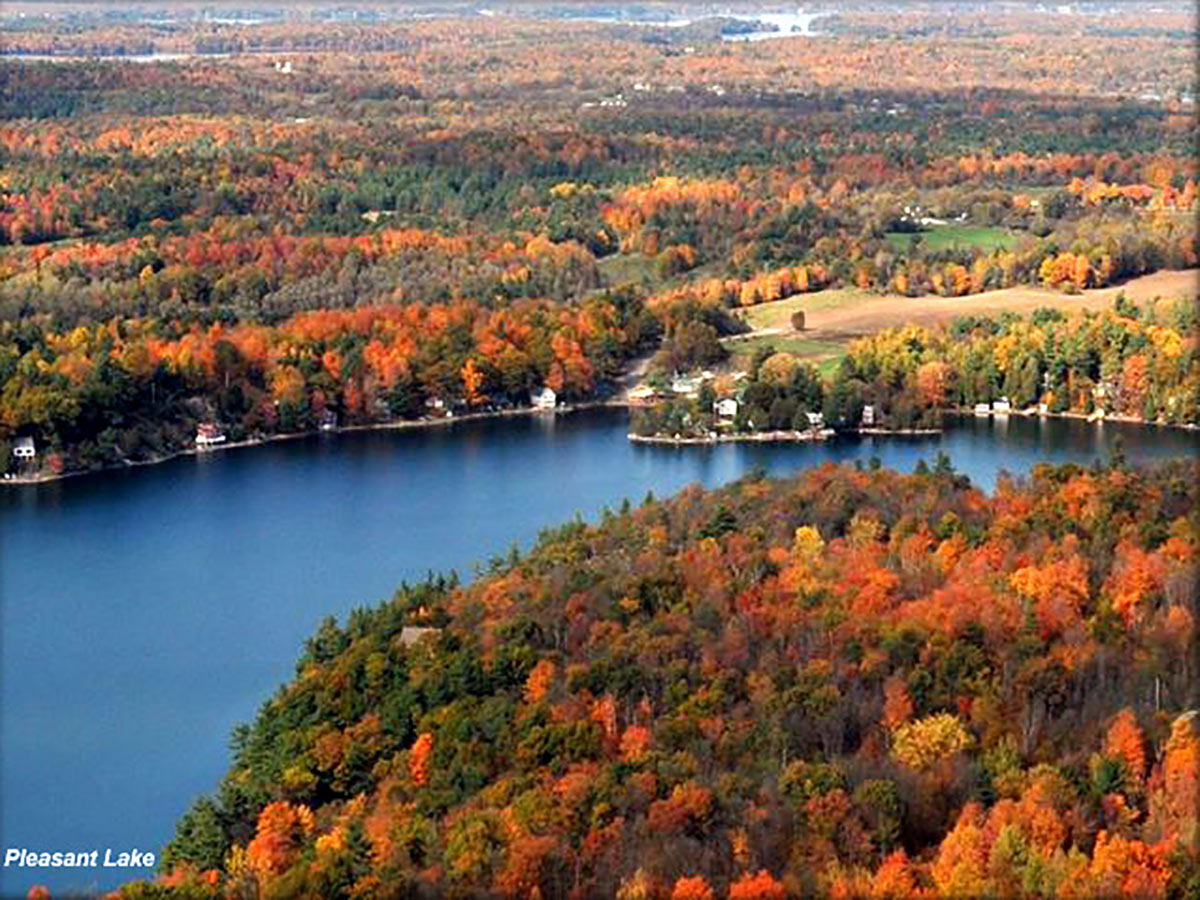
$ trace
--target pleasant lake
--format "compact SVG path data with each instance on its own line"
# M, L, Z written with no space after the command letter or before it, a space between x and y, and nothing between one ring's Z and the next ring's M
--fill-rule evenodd
M880 461L904 471L942 451L981 488L991 490L1000 471L1021 474L1040 461L1091 463L1107 457L1118 434L1131 462L1196 455L1200 432L1063 419L960 419L938 436L849 438L806 444L730 444L677 448L630 444L624 410L600 409L571 414L467 422L437 428L324 435L41 484L3 487L0 502L0 846L40 850L159 850L173 834L175 820L200 794L214 790L228 763L228 734L294 673L294 660L323 617L389 598L399 583L453 568L469 579L475 566L578 514L591 521L626 498L639 503L648 490L663 498L690 483L718 486L759 467L778 476L829 462ZM0 869L0 896L23 895L31 883L48 884L57 896L69 889L96 890L151 873L144 869L7 869Z

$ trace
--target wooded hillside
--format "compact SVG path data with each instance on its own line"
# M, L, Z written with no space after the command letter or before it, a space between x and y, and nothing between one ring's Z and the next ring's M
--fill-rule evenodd
M781 482L751 477L715 492L691 488L676 497L548 531L528 554L493 561L490 572L466 587L443 579L399 590L392 601L322 626L297 662L296 677L233 737L233 766L219 790L187 813L164 857L166 882L126 888L125 896L447 896L681 898L860 897L1192 897L1200 881L1196 844L1200 735L1196 714L1196 466L1177 464L1152 472L1124 468L1038 467L1027 480L1003 480L990 498L974 489L943 460L920 475L827 466Z

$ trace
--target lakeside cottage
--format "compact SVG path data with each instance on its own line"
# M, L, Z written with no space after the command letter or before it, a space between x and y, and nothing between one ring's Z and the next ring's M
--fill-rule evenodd
M1011 405L1009 399L1006 397L1002 397L992 403L992 413L999 415L1007 415L1011 410Z
M629 391L628 400L635 402L646 402L654 400L657 395L657 391L649 385L642 384Z
M30 461L36 458L36 449L33 437L27 436L18 438L12 451L12 454L15 459L25 461Z
M672 392L679 395L688 396L695 396L698 392L703 379L699 376L684 376L676 375L673 379L671 385Z
M864 405L862 410L861 423L862 427L872 427L875 423L875 409L873 405Z
M212 423L203 423L198 426L195 442L198 449L205 449L225 443L227 439L225 434L221 432L218 426Z
M732 398L724 398L714 402L714 412L719 418L729 420L736 418L738 411L739 405L737 400Z
M991 412L991 408L989 404L985 402L981 402L974 405L974 414L977 416L988 416Z
M823 413L817 412L807 412L807 418L809 423L809 427L814 430L819 430L823 428L824 422Z
M557 395L555 391L549 387L543 387L542 389L531 394L531 403L534 408L541 410L552 410L556 408L557 404Z

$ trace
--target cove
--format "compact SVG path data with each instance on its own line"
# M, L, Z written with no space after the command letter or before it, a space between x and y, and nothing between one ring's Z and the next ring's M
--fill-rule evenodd
M156 853L173 834L175 820L198 795L212 791L228 765L227 735L293 674L294 659L323 617L387 599L400 581L451 568L470 578L472 567L577 514L593 521L604 507L672 493L690 483L723 484L759 466L777 476L829 462L871 459L904 471L942 451L976 484L990 491L1002 469L1019 475L1040 461L1084 463L1107 457L1118 434L1131 462L1196 455L1200 434L1171 429L1053 419L960 419L941 436L850 438L808 444L733 444L676 448L630 444L623 410L599 409L563 416L477 421L442 428L320 436L4 490L0 494L0 832L4 846L46 851L139 847ZM23 895L31 883L48 884L57 896L69 889L98 890L153 873L145 868L0 869L0 896Z

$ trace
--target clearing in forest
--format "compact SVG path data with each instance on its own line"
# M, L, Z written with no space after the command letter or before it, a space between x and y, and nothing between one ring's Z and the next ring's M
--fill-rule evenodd
M1121 291L1131 300L1139 302L1160 298L1200 296L1200 269L1162 271L1127 281L1122 285L1084 291L1074 295L1032 286L1020 286L960 297L872 295L858 289L836 289L796 295L787 299L746 308L739 313L753 331L727 340L736 360L749 357L765 343L826 366L841 356L849 340L888 328L911 324L929 325L951 321L958 316L1011 312L1027 314L1040 307L1053 307L1065 310L1108 308ZM800 309L806 313L806 327L802 333L792 330L791 316Z
M1004 228L978 225L946 224L934 226L919 232L886 232L886 238L895 250L901 252L907 250L918 237L925 250L932 252L958 248L976 248L987 250L1008 249L1018 241L1018 234Z

